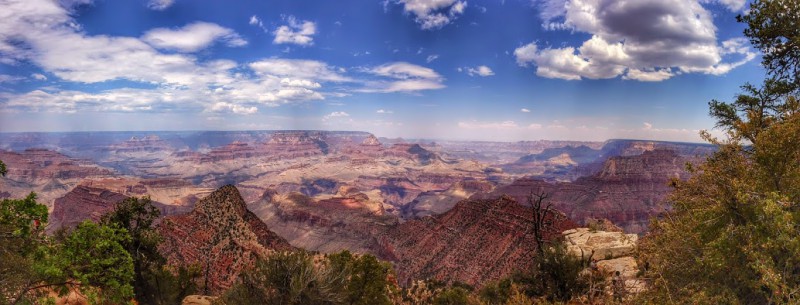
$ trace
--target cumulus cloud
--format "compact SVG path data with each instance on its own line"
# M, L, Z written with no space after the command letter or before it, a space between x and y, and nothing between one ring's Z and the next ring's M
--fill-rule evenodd
M295 17L290 15L284 19L289 24L280 26L272 33L275 37L273 41L274 44L294 44L304 46L308 46L313 45L313 40L312 36L316 34L316 23L309 21L298 21ZM251 19L251 25L253 20Z
M415 15L415 21L419 24L422 29L427 30L438 29L450 23L463 13L467 5L467 1L453 0L401 0L397 1L404 6L404 11Z
M244 105L233 104L225 102L218 102L210 106L208 110L211 112L228 112L236 114L253 114L257 112L258 108L254 106L250 107L242 106Z
M160 11L164 10L168 8L174 4L174 0L149 0L147 3L147 7L153 10L157 10Z
M513 51L517 62L521 66L535 66L537 75L544 77L570 80L589 79L603 79L619 77L626 79L644 81L662 81L680 73L700 73L718 75L723 74L755 58L756 54L738 38L718 43L712 15L696 0L542 0L543 7L540 12L545 28L553 30L567 30L591 34L591 38L585 41L579 47L567 46L558 48L546 47L541 49L536 41L522 46ZM741 7L738 0L720 1L729 8Z
M528 113L532 112L530 110L526 108L523 108L519 110L524 113Z
M31 73L31 77L37 80L43 81L48 79L47 78L45 75L37 73L33 73L32 75Z
M376 111L376 113L381 114L392 114L393 112L393 111L381 109L380 109Z
M441 89L445 87L443 83L444 78L432 69L404 62L394 62L371 68L364 70L366 72L383 78L377 81L368 82L367 87L358 91L365 92L380 92L384 93L397 92L411 92L425 90Z
M466 67L462 69L459 69L459 71L464 71L470 76L480 76L485 77L494 75L494 72L488 67L484 65L480 65L482 66L472 67Z
M247 45L247 41L240 37L235 31L218 25L213 23L201 22L195 22L180 28L175 29L157 28L150 30L142 36L142 40L157 48L171 50L176 50L182 52L195 52L207 48L217 41L223 41L227 46L234 47L239 47Z

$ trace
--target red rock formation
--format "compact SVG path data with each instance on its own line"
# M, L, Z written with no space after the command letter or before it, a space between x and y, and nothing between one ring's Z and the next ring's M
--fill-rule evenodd
M97 176L107 176L114 173L110 170L97 166L85 160L74 159L54 151L43 149L27 149L21 153L0 150L0 160L7 164L8 172L6 178L11 180L29 183L45 180L62 179L83 178Z
M448 282L459 281L479 287L491 280L496 280L529 267L536 249L534 237L529 233L530 221L530 210L516 202L513 198L505 196L492 200L466 200L459 203L451 210L443 214L406 222L390 230L381 240L384 251L381 255L396 262L396 268L402 284L413 279L432 278ZM576 225L567 219L560 219L549 237L556 236L564 230L572 228Z
M190 214L166 217L157 228L164 238L160 250L171 264L188 266L198 264L203 271L203 283L210 293L217 294L223 291L231 285L241 271L251 265L255 257L263 257L273 250L289 250L293 248L284 240L271 231L261 220L248 210L238 191L234 186L229 185L220 188L198 202Z
M687 162L697 161L697 158L682 157L670 150L657 149L652 151L645 151L642 155L612 157L606 161L602 170L593 176L581 178L571 183L549 183L541 180L526 178L517 180L510 185L499 187L489 194L477 194L472 198L495 198L505 193L523 202L531 190L546 192L559 210L563 211L572 219L583 224L590 219L604 218L623 228L626 232L639 233L646 232L649 219L662 213L668 207L661 204L672 189L669 184L671 178L687 179L688 175L683 166Z
M129 196L102 188L98 188L84 185L79 185L62 197L55 199L53 210L50 215L47 230L51 233L61 228L72 228L81 222L85 220L99 221L103 215L113 210L119 202L127 198ZM188 212L191 208L188 206L181 206L167 205L157 202L153 202L153 205L160 210L162 216L181 214Z

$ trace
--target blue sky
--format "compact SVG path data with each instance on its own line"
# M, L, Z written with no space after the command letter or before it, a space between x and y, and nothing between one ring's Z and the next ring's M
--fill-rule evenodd
M0 131L207 130L314 129L367 131L389 137L516 141L546 139L601 140L612 138L700 141L698 130L713 128L714 122L707 114L708 100L731 100L745 82L758 83L764 75L759 56L742 36L743 25L735 23L735 16L747 10L747 0L521 0L267 1L152 0L148 1L75 0L0 0Z

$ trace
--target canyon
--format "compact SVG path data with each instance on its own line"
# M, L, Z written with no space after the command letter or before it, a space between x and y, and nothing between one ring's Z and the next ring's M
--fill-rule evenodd
M48 232L69 228L83 220L96 220L125 198L148 196L162 213L158 228L166 240L162 250L173 265L205 265L205 277L212 292L225 290L248 261L274 250L301 249L326 253L348 250L358 253L370 253L393 263L401 283L424 278L464 282L478 287L528 265L536 247L528 231L527 197L533 192L547 194L547 199L564 217L555 226L562 231L605 219L629 233L646 234L648 221L670 209L669 196L673 179L688 179L686 164L697 164L715 150L712 145L634 140L610 140L603 142L556 141L485 142L379 138L365 131L274 131L120 132L86 133L0 133L0 157L9 167L8 175L0 178L0 198L20 198L33 191L51 212Z

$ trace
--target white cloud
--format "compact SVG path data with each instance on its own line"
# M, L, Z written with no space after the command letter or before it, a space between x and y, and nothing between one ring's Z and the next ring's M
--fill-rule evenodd
M470 121L468 122L458 122L458 127L466 129L515 129L520 127L516 122L512 121L492 122L486 122Z
M250 17L249 22L250 25L254 25L263 26L263 22L255 15L254 15Z
M528 113L532 112L530 110L526 108L523 108L519 110L524 113Z
M342 82L353 81L340 73L346 72L344 69L330 66L323 62L312 60L286 59L271 58L265 59L251 63L248 66L259 75L274 75L284 77L319 80L323 81Z
M488 67L484 65L483 65L473 68L471 67L459 68L459 71L466 71L466 73L470 76L476 76L474 75L486 77L494 75L494 72Z
M24 77L15 76L3 74L0 74L0 83L12 83L25 79Z
M34 79L42 81L47 80L47 77L45 75L37 73L33 73L32 75L31 73L31 77L35 78Z
M299 21L293 16L289 16L284 19L288 22L288 25L279 26L272 34L276 36L273 41L274 44L295 44L303 46L308 46L313 45L313 39L311 36L316 34L316 23L309 21Z
M268 28L264 26L263 22L258 16L254 15L252 15L248 21L249 25L257 26L265 32L269 32Z
M157 10L159 11L167 9L169 7L174 4L174 0L149 0L147 4L147 7L153 10Z
M376 113L381 114L392 114L393 112L393 111L381 109L380 109L376 111Z
M175 50L183 52L195 52L207 48L217 41L223 41L227 46L234 47L239 47L247 45L247 42L231 29L225 28L213 23L201 22L195 22L178 29L157 28L150 30L142 36L142 40L155 47L162 49Z
M542 5L540 13L546 29L588 33L593 35L579 47L539 48L536 42L519 47L513 52L519 66L535 66L537 75L544 77L570 80L615 78L620 76L625 79L644 81L661 81L679 74L675 72L721 75L755 58L756 54L739 38L718 43L712 15L696 0L538 0ZM741 0L722 0L718 1L732 9L740 9L743 4Z
M444 88L444 78L432 69L404 62L394 62L371 68L365 70L365 72L375 75L383 77L383 80L368 82L366 88L358 90L364 92L380 92L384 93L399 92L412 92L424 90L431 90Z
M420 26L424 30L438 29L450 23L463 13L467 5L467 1L451 0L399 0L398 3L404 4L404 11L415 15L415 20Z
M210 109L225 110L236 113L252 112L255 105L273 107L283 104L319 100L338 92L325 92L324 83L351 81L345 74L345 69L331 67L322 62L301 60L265 59L244 65L228 60L200 60L192 55L176 53L163 53L139 38L92 35L81 32L70 16L68 10L50 1L29 0L7 2L7 10L0 10L0 57L11 62L26 62L36 66L65 82L96 83L120 79L155 85L150 88L113 88L95 92L84 92L57 88L20 93L1 93L0 104L3 110L22 111L72 112L81 111L106 111L125 112L166 110L171 111L206 111ZM199 49L216 40L236 44L235 39L228 39L233 32L215 25L203 23L200 31L191 25L180 29L149 32L149 42L160 46L188 50ZM162 38L177 33L186 33L194 39L179 42ZM195 34L212 32L211 39L195 39ZM243 72L241 68L249 68L253 73ZM42 79L43 75L32 78Z
M652 129L653 125L651 123L645 122L643 123L644 129L648 130Z
M208 110L211 112L228 112L238 114L253 114L257 112L258 108L254 106L250 107L224 102L218 102L210 106Z
M635 80L647 82L657 82L665 80L670 78L674 75L670 68L660 69L653 69L648 71L644 71L630 68L627 72L623 77L623 79L630 80Z
M437 79L442 77L432 69L404 62L395 62L393 63L385 64L371 69L370 72L377 75L401 79L411 79L415 78L432 79Z
M439 58L439 55L433 54L434 55L430 55L426 58L426 62L429 63L430 63Z
M704 0L701 2L708 3L718 3L725 6L730 10L734 12L737 12L743 10L747 1L748 0Z
M336 111L322 117L323 121L327 121L336 118L343 118L351 116L347 113L342 111Z

